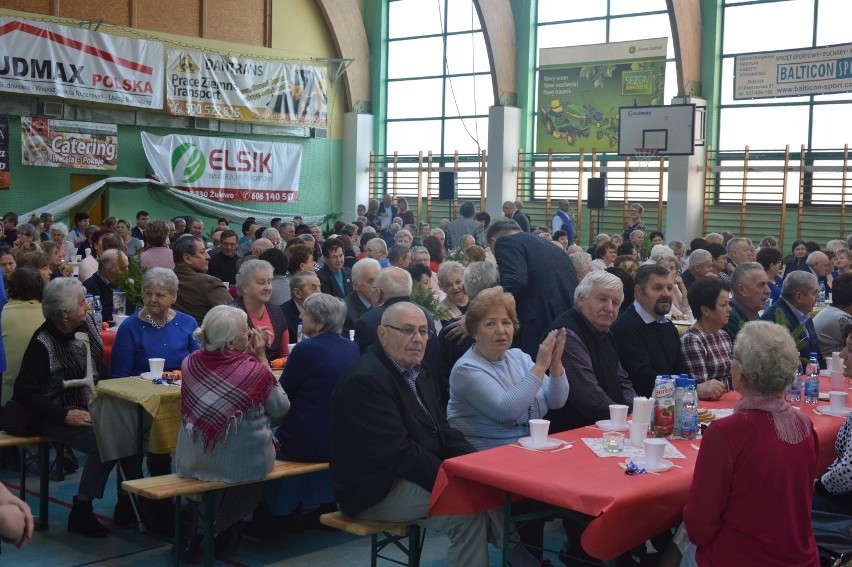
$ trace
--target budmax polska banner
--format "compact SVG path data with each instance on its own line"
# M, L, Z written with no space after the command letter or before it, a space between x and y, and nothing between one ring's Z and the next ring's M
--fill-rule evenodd
M617 148L619 125L619 108L623 106L653 106L663 104L667 38L651 39L591 45L540 49L539 54L540 67L537 94L537 110L536 152L545 153L551 150L558 153L589 152L614 152Z
M117 147L118 143L117 126L113 124L71 121L32 117L21 117L21 144L23 165L55 167L68 167L84 169L113 170L117 169Z
M8 116L0 116L0 190L5 190L10 188L11 183L9 163L9 137Z
M262 202L297 202L301 167L302 145L252 141L238 139L176 135L159 137L142 131L142 140L144 151L156 177L174 187L187 190L203 197L223 201Z
M163 105L163 45L157 42L124 38L61 25L15 19L0 16L0 91L41 96L53 96L99 103L122 105L151 109L161 109Z
M327 123L327 71L325 67L296 64L243 57L239 58L182 49L168 49L167 54L167 108L169 113L176 115L286 125L325 127Z

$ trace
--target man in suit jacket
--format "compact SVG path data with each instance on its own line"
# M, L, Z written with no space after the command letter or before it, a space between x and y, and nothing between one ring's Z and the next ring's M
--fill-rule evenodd
M422 310L411 302L395 303L384 312L378 332L379 342L347 369L334 390L331 443L330 475L340 510L358 519L374 521L413 521L426 528L445 533L450 539L447 564L451 566L488 566L487 540L489 517L487 512L470 515L426 517L432 489L443 459L471 453L474 449L459 432L450 427L438 406L429 374L420 364L424 356L430 329Z
M287 323L290 340L295 343L298 342L298 326L301 320L301 317L304 312L304 300L317 293L321 293L321 285L316 273L309 271L302 271L292 276L290 281L291 299L280 306L284 313Z
M347 314L343 330L344 335L348 336L349 330L354 330L356 321L372 307L371 288L381 268L376 260L369 258L365 258L355 263L352 269L352 283L353 291L343 299L347 309Z
M317 273L321 286L322 293L334 296L340 298L346 297L352 290L352 277L350 268L344 267L344 252L342 243L336 239L330 239L323 243L323 255L325 259L324 265Z
M220 279L207 273L209 258L202 239L191 235L182 235L175 243L173 249L173 256L175 265L174 272L178 279L179 283L177 299L173 305L174 309L188 314L195 318L199 325L203 322L204 317L211 308L218 305L227 305L233 300Z
M642 265L635 274L635 302L621 314L611 328L611 332L617 343L619 360L627 373L637 395L651 397L656 376L663 374L679 374L685 371L685 363L680 346L679 333L667 316L671 308L674 291L673 275L662 265Z
M551 322L574 305L574 292L579 282L571 260L563 250L537 236L523 232L515 221L508 219L499 219L491 224L487 233L489 245L496 258L503 288L515 297L521 332L515 335L514 346L521 349L534 358L545 330Z
M811 353L816 353L821 368L825 368L826 364L819 345L819 338L810 315L816 302L818 294L818 286L817 277L813 273L797 270L785 275L780 299L764 312L761 319L785 326L789 329L799 351L802 360L805 364Z
M516 222L520 230L524 232L530 232L530 226L529 219L518 209L513 201L507 201L502 204L502 209L506 218L513 220Z

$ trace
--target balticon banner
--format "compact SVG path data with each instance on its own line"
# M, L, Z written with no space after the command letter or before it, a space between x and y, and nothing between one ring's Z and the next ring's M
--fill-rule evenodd
M777 97L786 97L851 92L852 88L852 43L833 46L742 54L735 56L734 98L738 100Z
M0 16L0 91L41 96L52 96L99 103L130 106L151 109L161 109L163 105L163 45L159 42L131 39L54 24L21 20Z
M618 146L619 108L625 106L654 106L663 104L667 38L657 38L604 44L540 49L536 143L536 152L544 153L551 151L561 153L585 151L614 152Z
M325 67L286 63L277 61L228 56L181 49L168 49L167 54L167 111L174 115L286 125L325 127L327 123L327 71Z
M169 135L161 138L142 131L142 140L144 151L156 177L174 187L187 190L203 197L222 201L267 202L275 203L297 202L301 167L302 145L264 142L228 138Z
M111 124L57 120L33 117L21 117L21 135L22 165L54 167L69 167L82 169L115 170L117 166L117 125Z

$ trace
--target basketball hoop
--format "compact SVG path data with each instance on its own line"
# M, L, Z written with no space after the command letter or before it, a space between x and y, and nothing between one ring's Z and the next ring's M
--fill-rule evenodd
M639 168L647 168L653 159L658 156L658 148L634 148L634 158Z

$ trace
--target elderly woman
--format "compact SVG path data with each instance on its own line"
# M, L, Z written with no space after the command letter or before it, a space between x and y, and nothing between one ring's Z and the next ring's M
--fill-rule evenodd
M782 261L782 253L775 248L764 248L759 250L756 256L756 261L761 264L768 277L768 283L770 290L770 296L773 302L777 301L781 296L783 280L780 276Z
M45 241L41 243L42 252L49 258L48 267L51 273L50 278L63 277L70 277L72 274L72 270L65 262L63 258L60 245L53 241Z
M676 256L671 254L660 256L656 263L665 267L673 274L674 280L674 293L670 315L672 319L687 320L691 318L691 312L688 300L688 292L681 276L678 272L679 262Z
M259 328L250 328L245 310L221 305L212 308L206 315L196 334L204 348L191 354L182 363L181 408L184 422L177 435L176 470L181 476L203 480L233 483L255 481L267 475L274 465L275 449L270 419L278 420L290 409L288 398L268 367L267 350L267 334ZM255 483L227 489L219 493L216 503L214 529L219 534L231 527L256 506L262 496L263 484ZM197 556L202 537L197 532L190 540L184 556ZM235 530L228 530L227 535L222 534L221 543L233 545L239 537Z
M40 250L40 244L41 240L39 231L30 223L23 223L16 226L17 234L17 238L13 245L14 248L19 249L23 248L30 244L34 245L38 249Z
M288 325L281 307L269 303L272 295L272 282L274 270L271 264L263 260L248 260L242 264L237 274L236 281L238 298L230 305L244 311L248 316L248 324L251 329L257 329L263 332L267 338L266 358L270 360L276 359L287 355L289 351L289 338Z
M638 203L634 203L629 207L630 222L631 224L627 226L623 232L623 239L627 242L630 238L630 234L635 230L646 231L646 227L641 218L644 211L644 206Z
M70 262L74 261L76 251L71 244L67 242L68 230L67 226L62 222L51 224L50 231L50 236L52 241L59 244L62 258L66 262Z
M585 276L592 271L591 267L592 263L591 256L585 252L576 252L569 255L578 278L578 281L582 281Z
M0 313L0 328L2 328L2 340L6 353L6 369L2 375L2 387L0 399L0 405L5 405L12 396L14 383L19 373L24 353L34 333L44 322L41 303L43 291L46 284L42 274L37 270L25 267L15 270L9 280L9 300Z
M141 254L141 264L147 268L153 268L158 267L170 269L174 269L175 265L172 251L169 246L169 229L166 223L160 220L150 221L145 231L144 236L145 236L147 247Z
M464 290L463 279L465 267L458 262L452 261L442 263L437 275L440 288L447 295L437 306L447 314L441 319L442 323L457 319L466 313L469 301L468 297Z
M86 460L68 520L68 531L88 537L106 537L108 531L96 518L92 509L92 498L101 498L114 462L101 463L88 405L91 390L86 386L66 387L63 382L85 378L88 362L92 368L94 381L105 375L102 365L103 356L101 340L92 318L86 315L85 289L79 281L73 278L56 278L43 289L42 310L45 321L34 333L24 353L19 374L14 387L13 400L31 412L40 433L86 454ZM88 336L90 360L86 361L85 351L75 338L75 333L83 333Z
M784 272L782 277L786 277L786 275L794 271L801 270L809 271L807 264L808 250L805 241L801 240L797 240L793 242L791 249L792 255L784 268Z
M50 281L52 272L50 268L50 264L51 258L39 249L33 248L34 244L30 243L23 248L19 249L16 254L16 264L18 269L26 267L32 268L38 270L43 276L45 283Z
M329 460L332 412L332 392L344 370L361 355L356 344L340 336L346 316L346 305L339 299L327 294L315 294L304 300L303 331L310 339L297 344L289 356L279 382L291 402L291 408L275 433L280 445L279 458L301 462L325 462ZM311 505L321 505L316 514L337 510L328 471L267 483L266 500L272 513L279 516L289 514Z
M287 271L283 278L278 281L273 277L273 293L276 299L285 298L280 305L291 299L290 288L290 280L292 276L303 271L314 271L314 262L313 247L295 239L286 247L287 263Z
M612 267L617 255L617 247L611 241L607 241L600 244L595 250L595 259L591 263L591 270L605 270L610 267Z
M681 565L794 565L804 567L815 567L820 564L810 517L812 486L816 471L818 445L813 427L805 412L793 408L784 400L784 393L792 380L798 364L798 352L787 328L768 322L747 322L738 335L733 354L732 382L734 387L743 397L735 404L733 415L715 421L704 435L698 455L690 494L683 513L684 523L689 540Z
M411 224L412 226L415 222L414 213L409 209L407 199L404 197L398 197L397 202L399 214L399 218L403 221L403 226Z
M703 249L711 253L712 259L710 266L710 271L707 275L713 275L722 279L726 284L730 285L730 275L725 271L727 267L727 255L725 247L720 244L713 243L709 243Z
M731 379L731 358L732 342L730 337L722 328L727 324L731 308L729 302L730 294L728 285L719 278L705 277L698 280L688 289L688 301L696 322L681 335L681 346L689 373L696 380L699 398L713 400L717 399L732 388Z
M365 216L368 220L369 225L374 227L378 227L378 217L380 202L376 199L368 199L368 208Z
M130 258L141 252L144 246L141 240L134 237L131 233L131 228L130 221L126 219L118 219L116 225L116 231L122 239L127 254Z
M137 376L149 370L148 358L165 358L165 370L179 369L184 358L200 347L193 335L198 326L194 318L184 313L171 309L177 298L178 278L172 271L165 268L155 267L147 271L142 282L143 300L143 308L124 321L118 329L112 351L111 361L111 377Z
M262 252L257 259L269 262L273 268L272 291L269 303L273 305L281 305L290 299L288 269L288 259L286 254L281 250L277 248L272 248Z

